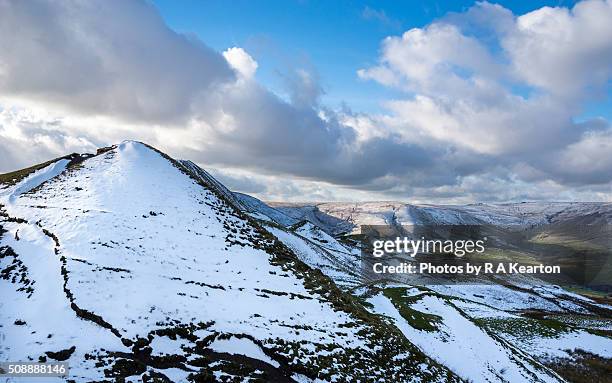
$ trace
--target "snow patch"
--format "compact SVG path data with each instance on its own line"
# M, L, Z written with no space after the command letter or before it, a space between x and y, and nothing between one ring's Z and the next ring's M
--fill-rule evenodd
M234 354L238 354L263 361L277 368L281 365L272 359L263 352L262 349L251 340L247 338L232 337L228 339L216 339L213 343L209 345L209 348L217 352L220 352Z

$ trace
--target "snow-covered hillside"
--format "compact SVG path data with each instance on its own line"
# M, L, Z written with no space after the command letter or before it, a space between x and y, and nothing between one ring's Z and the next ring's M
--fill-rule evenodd
M242 380L245 376L256 381L431 381L456 380L453 373L426 356L383 319L368 313L358 301L337 288L331 280L299 261L295 254L227 200L228 196L188 167L138 142L125 142L95 156L55 162L2 189L0 280L0 360L21 361L68 360L71 369L69 378L77 382L108 379L148 380L155 377L175 381Z
M272 203L270 205L276 210L281 212L287 216L289 216L298 221L308 221L333 235L349 232L356 226L353 223L344 219L344 217L337 217L326 213L320 210L316 204L273 203Z
M324 203L312 203L272 204L277 209L281 209L286 215L297 216L308 220L322 227L326 227L328 222L334 222L332 227L337 234L343 230L348 231L359 232L361 225L459 225L470 225L489 224L501 226L531 226L562 222L583 217L598 218L612 224L612 203L584 202L537 202L493 204L447 205L418 205L399 202L365 202L361 203L337 202L326 202ZM304 212L316 211L319 216L324 216L323 224L319 224Z
M235 198L239 200L241 204L248 213L254 217L263 220L276 223L282 226L287 227L294 225L299 222L299 220L285 214L279 210L272 207L254 197L242 193L238 193L234 193Z
M478 204L461 206L415 205L391 202L341 203L272 203L273 208L256 199L258 213L267 217L262 220L271 232L295 252L302 261L321 270L343 288L364 300L371 312L385 317L421 350L468 381L481 382L584 381L600 381L607 371L593 366L603 366L612 364L612 309L610 305L570 292L558 286L551 286L535 279L506 278L477 285L454 284L437 278L436 284L426 283L429 278L390 276L385 280L369 280L359 253L359 242L351 242L351 233L359 234L361 225L494 225L504 230L532 230L539 227L563 229L563 234L575 234L576 228L596 223L606 228L612 214L611 204L603 203L548 203ZM301 223L287 226L265 214L272 209L302 219ZM609 245L610 234L608 229L599 244Z
M485 285L414 285L402 280L370 280L364 272L359 242L349 234L365 224L456 223L489 223L524 227L550 223L609 219L610 204L527 204L444 206L379 203L267 204L248 195L232 192L203 169L189 161L176 161L144 144L130 141L98 151L97 155L72 155L0 178L0 361L69 361L71 381L141 381L202 382L215 381L306 382L425 382L448 381L493 382L560 382L577 376L598 377L612 362L612 308L605 299L589 298L556 286L505 280Z

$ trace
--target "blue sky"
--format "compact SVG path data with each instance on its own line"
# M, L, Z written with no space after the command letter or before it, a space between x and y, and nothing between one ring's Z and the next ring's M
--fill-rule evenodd
M221 52L230 47L236 46L244 48L259 64L257 75L259 81L281 96L285 93L283 76L295 67L305 67L318 73L325 93L321 101L329 107L338 108L343 102L358 112L377 113L381 111L381 101L400 96L397 92L371 81L360 80L357 76L357 70L375 65L381 42L385 37L399 35L410 28L420 28L453 12L464 12L473 5L474 1L429 1L425 0L407 1L313 1L304 0L288 1L191 1L153 0L168 26L181 33L194 34L208 45ZM533 1L495 1L517 15L521 15L545 6L557 6L572 7L576 1ZM586 106L583 115L577 116L578 120L599 116L609 119L612 115L612 105L609 91L607 99L595 100Z

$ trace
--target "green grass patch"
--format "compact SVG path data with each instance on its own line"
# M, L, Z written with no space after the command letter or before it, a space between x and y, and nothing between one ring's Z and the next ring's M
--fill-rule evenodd
M546 364L550 367L565 379L570 382L581 383L599 383L608 383L612 381L612 358L605 358L579 349L571 352L571 357L565 358L558 358Z
M536 337L551 338L555 338L564 333L572 330L565 324L553 319L512 318L485 318L474 320L477 324L494 332L499 332L509 334L524 339Z
M385 288L382 294L390 300L404 319L415 329L427 331L438 331L438 325L442 320L441 316L421 312L410 307L410 304L416 303L421 296L406 296L406 288L400 287L395 287L393 288Z

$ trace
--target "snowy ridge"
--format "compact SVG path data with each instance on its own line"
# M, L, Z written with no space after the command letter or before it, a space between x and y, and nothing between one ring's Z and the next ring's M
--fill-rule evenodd
M12 201L20 195L28 192L50 179L53 178L63 172L70 161L66 159L61 159L40 170L29 175L15 186L4 188L0 193L0 197L3 201L7 198Z
M352 222L341 217L337 217L320 210L316 204L304 204L306 205L290 203L270 203L269 205L286 215L291 217L298 222L303 221L307 221L327 232L333 235L336 235L349 232L354 228L354 224Z
M335 281L338 285L346 289L350 289L366 282L360 272L361 262L361 255L358 248L342 244L336 239L309 222L303 221L289 230L269 225L265 228L287 246L305 263L315 269L320 270Z
M575 218L593 216L612 224L612 203L586 202L575 202L571 203L561 202L538 202L495 204L447 205L417 205L398 202L365 202L361 203L343 202L325 202L327 203L281 204L275 207L288 215L302 217L306 215L303 211L317 211L345 222L344 226L336 222L334 227L346 229L350 227L353 232L359 232L359 227L363 225L429 225L433 224L446 225L474 225L489 224L510 227L524 227L564 222ZM341 231L337 230L334 234Z
M298 220L285 214L278 210L266 204L262 201L254 197L242 193L234 192L235 197L240 200L246 211L252 214L257 218L266 221L271 221L283 226L287 227L297 224Z
M369 381L457 381L455 376L390 329L388 324L367 312L329 280L306 266L286 247L207 186L209 181L201 182L165 156L138 142L127 142L57 173L57 164L40 171L15 186L15 191L27 184L30 191L2 201L0 267L2 271L0 313L0 360L69 360L72 380L81 381L121 378L132 380L160 378L179 382L216 379L291 381L298 379L326 381L356 380ZM394 363L392 358L403 356L404 363ZM45 182L34 186L34 179Z
M189 160L180 160L179 163L186 168L189 173L197 178L209 187L209 188L218 192L237 208L241 210L245 210L245 206L241 203L240 199L236 198L234 194L208 172Z

